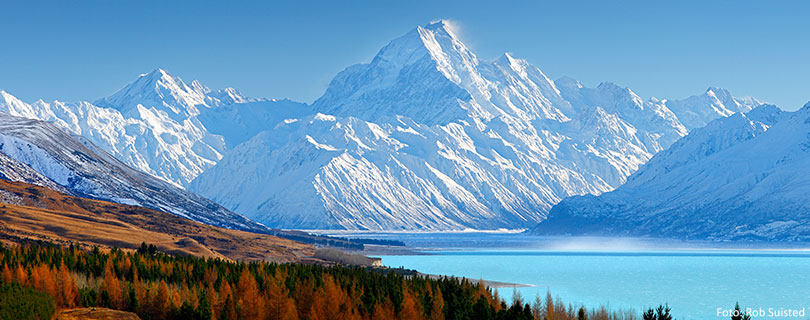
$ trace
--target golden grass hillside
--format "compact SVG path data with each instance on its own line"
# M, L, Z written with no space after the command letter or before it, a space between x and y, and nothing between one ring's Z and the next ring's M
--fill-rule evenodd
M0 237L4 242L49 241L62 244L73 243L130 249L135 249L143 242L156 245L159 250L172 254L192 255L200 257L214 257L246 261L307 262L321 262L313 257L314 250L313 246L273 236L214 227L162 212L145 208L70 196L45 188L23 183L0 180Z

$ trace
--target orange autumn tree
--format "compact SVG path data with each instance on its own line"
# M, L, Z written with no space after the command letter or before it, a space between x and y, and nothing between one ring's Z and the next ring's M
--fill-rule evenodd
M413 294L406 284L403 284L403 296L402 307L399 316L400 320L417 320L422 319L421 312L417 308L417 304L414 298Z
M157 294L152 305L152 312L153 317L157 319L161 319L165 318L166 312L169 305L169 291L168 286L164 280L161 280L157 288Z
M7 264L4 263L3 266L2 275L2 279L4 283L12 283L14 278L14 276Z
M59 305L64 307L71 308L75 306L78 295L78 288L73 277L72 277L65 264L61 264L59 270L58 279L60 295L61 299L57 299Z
M267 309L267 318L274 320L289 320L298 319L298 313L295 302L289 295L288 291L281 285L281 275L279 273L274 277L270 277L265 283L265 295L264 300L270 302L266 305ZM317 313L309 316L312 320L319 319L326 319Z
M24 270L20 264L17 264L14 273L15 274L14 279L17 282L22 285L28 285L28 275L26 271Z
M428 292L431 297L431 312L428 319L433 320L444 320L444 315L443 311L444 305L444 300L442 297L441 289L437 286L434 290L428 287L429 291Z
M258 286L254 277L247 268L244 268L239 278L237 286L238 293L236 303L236 307L239 318L244 319L260 319L264 317L263 302L260 296Z
M218 318L225 319L233 319L236 317L235 302L232 291L231 287L228 281L223 281L220 287L220 291L218 295L219 299L217 315L222 315Z
M376 305L372 314L372 319L395 319L394 309L390 301L386 300L384 303L380 303Z
M114 309L121 309L124 307L123 303L123 299L122 288L117 276L116 275L113 270L113 263L111 259L108 259L104 267L104 284L102 289L104 293L106 293L109 300L108 302L110 307Z

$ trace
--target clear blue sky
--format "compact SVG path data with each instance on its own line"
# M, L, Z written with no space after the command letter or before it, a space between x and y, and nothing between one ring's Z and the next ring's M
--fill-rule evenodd
M141 74L160 66L189 81L195 78L214 89L231 85L249 96L291 99L310 102L322 94L334 74L351 64L368 62L383 45L417 26L438 18L449 19L460 26L460 37L485 61L507 51L540 67L549 77L572 76L589 87L608 80L631 88L644 97L681 98L702 92L709 86L726 87L739 96L750 95L791 110L799 107L810 99L810 1L556 1L552 2L460 1L330 1L320 2L292 1L281 3L230 1L206 2L186 1L0 1L0 87L31 103L34 99L93 100L110 94Z

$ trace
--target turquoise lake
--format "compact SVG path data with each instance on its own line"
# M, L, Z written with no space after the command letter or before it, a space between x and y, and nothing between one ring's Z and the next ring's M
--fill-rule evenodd
M753 319L807 319L810 306L810 252L798 248L776 249L751 247L733 248L734 244L725 244L719 248L705 248L706 244L692 244L686 249L679 243L666 243L657 248L651 243L619 241L591 239L589 245L578 242L574 245L514 235L482 235L478 234L450 235L397 235L373 235L378 238L399 239L429 255L381 255L384 266L414 269L423 273L455 276L531 285L517 289L525 300L532 302L537 294L545 297L547 291L569 303L591 307L605 305L614 308L631 308L641 312L642 308L668 303L677 319L729 319L718 315L717 308L732 309L735 302L763 313ZM768 311L778 312L780 308L806 310L803 317L772 317ZM512 296L513 288L499 288L499 294L509 302Z

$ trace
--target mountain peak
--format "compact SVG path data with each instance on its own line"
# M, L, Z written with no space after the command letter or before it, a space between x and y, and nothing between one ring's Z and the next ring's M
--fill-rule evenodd
M456 50L468 51L465 45L461 42L456 33L452 24L445 20L438 20L423 26L417 27L415 30L420 36L423 43L431 50L431 42L436 41L444 50L448 49L445 44L453 44ZM449 42L445 42L441 40L449 40Z
M583 85L577 80L569 76L563 76L554 81L555 85L559 87L574 88L583 88Z
M137 79L129 85L139 82L147 84L150 86L156 86L161 83L172 83L176 85L183 82L179 77L175 77L171 75L168 71L162 68L157 68L147 73L140 74Z
M710 87L706 90L706 94L707 94L711 96L715 96L719 98L719 99L723 99L728 97L732 97L731 92L726 89L718 87Z
M501 54L499 58L496 61L500 63L512 64L517 63L525 62L526 61L518 58L516 58L510 53L506 52L502 54Z
M410 64L427 55L431 56L435 59L446 59L447 56L474 56L458 38L453 31L449 23L444 20L438 20L423 26L419 26L404 35L393 40L386 46L379 51L374 60L379 63L390 63L394 65L405 65Z
M459 101L468 101L472 98L470 92L479 91L484 81L478 71L479 60L455 35L450 24L442 19L423 26L418 26L401 36L391 41L377 53L370 63L352 66L339 73L331 82L325 94L313 104L313 108L319 112L336 115L358 115L357 109L366 110L363 120L393 119L393 116L399 115L430 123L445 123L468 116L468 109L459 106Z
M597 87L598 89L605 90L624 90L627 88L623 88L612 82L607 81L605 82L601 82Z
M166 76L171 76L168 71L162 68L159 67L154 69L148 73L143 74L140 76L147 76L151 78L160 78Z
M446 33L450 36L455 38L456 35L453 33L451 24L445 20L441 19L439 20L435 20L424 26L419 28L430 30L436 32Z
M152 71L139 77L136 81L143 79L151 86L153 85L156 86L164 85L165 86L169 85L179 87L183 87L187 86L180 77L176 77L171 75L167 70L161 68L157 68Z
M99 100L94 103L100 106L116 108L126 114L136 111L138 105L148 108L153 108L166 112L169 116L182 118L199 113L195 106L205 103L205 92L209 89L195 80L190 87L179 77L172 76L169 72L161 68L157 68L148 73L141 74L138 78L110 96Z
M616 96L624 96L629 97L641 103L641 98L634 92L629 88L620 86L615 83L611 82L601 82L597 87L597 89L604 92L608 92Z
M237 103L243 103L248 102L253 100L246 97L240 92L237 89L230 87L214 91L212 91L206 87L204 87L206 91L206 96L210 98L215 99L214 105L225 105ZM196 86L193 82L192 87Z

